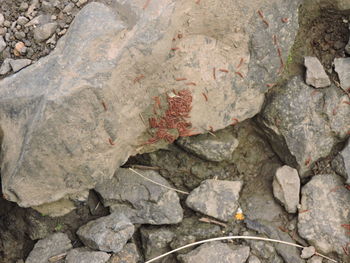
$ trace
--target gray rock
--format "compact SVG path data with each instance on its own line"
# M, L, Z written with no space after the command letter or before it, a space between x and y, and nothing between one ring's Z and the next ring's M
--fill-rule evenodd
M348 91L350 88L350 58L335 58L334 61L334 68L338 75L340 82L341 87L346 91Z
M314 255L316 251L314 247L312 246L308 246L310 247L306 247L302 249L301 258L306 259L310 258Z
M250 255L248 259L247 263L261 263L260 259L254 255Z
M319 256L313 256L312 258L307 261L307 263L322 263L323 262L323 258Z
M23 12L27 10L29 6L28 3L24 2L21 2L20 7L19 5L19 10Z
M65 13L70 14L71 14L72 11L75 6L74 3L68 3L64 8L62 11Z
M47 263L50 257L51 258L52 257L66 252L72 248L71 242L66 234L62 233L56 233L44 239L38 241L35 245L33 249L28 256L25 262L26 263Z
M199 157L209 161L213 161L218 162L231 160L233 151L238 147L238 141L230 131L225 129L225 130L220 131L215 134L216 137L210 134L205 134L192 137L183 137L177 140L177 144L181 147L187 151L196 155Z
M277 254L276 250L272 244L270 243L265 242L261 241L248 241L248 245L249 244L251 249L251 253L253 253L260 257L260 258L265 261L262 262L271 262L280 263L284 262L282 258ZM249 259L252 257L250 255ZM256 262L261 262L260 260Z
M11 67L10 62L14 59L6 58L1 65L0 70L0 75L4 75L10 72L11 71Z
M345 229L341 225L347 223L350 217L350 192L345 188L341 179L338 175L333 175L327 174L325 175L315 175L302 189L301 206L298 218L298 231L301 237L305 239L321 253L330 253L335 252L339 254L344 254L342 246L350 241Z
M25 38L26 36L26 35L23 31L19 31L14 34L14 35L16 39L21 40Z
M29 19L24 16L19 16L17 20L17 24L21 25L22 26L23 26L29 22Z
M266 106L262 111L258 118L258 122L266 134L273 148L283 162L292 167L298 168L299 174L302 177L309 175L314 162L331 154L333 147L338 143L347 138L348 126L350 122L350 106L342 102L348 100L347 96L334 86L328 89L317 91L310 87L304 84L300 77L294 77L284 86L276 89L268 95Z
M189 253L185 255L181 255L178 257L181 263L197 263L199 262L206 263L218 262L223 263L242 263L246 262L246 261L249 256L250 248L247 246L230 246L226 244L218 242L209 242L211 243L206 243L200 246Z
M175 224L181 222L183 216L183 212L179 202L179 198L176 192L160 186L142 178L128 169L121 168L117 170L113 178L109 180L105 180L97 185L96 184L95 190L102 196L104 205L110 206L111 211L124 214L130 219L132 223L147 224ZM141 174L150 179L168 187L170 187L169 183L156 172L152 171L136 170Z
M215 180L209 179L202 182L201 185L192 191L186 200L186 205L194 210L218 219L225 221L232 219L239 205L238 202L239 197L239 193L242 187L243 183L240 181L233 181Z
M1 12L0 15L0 25L1 27L4 23L5 19L3 14Z
M83 243L90 248L107 252L112 252L116 253L122 250L124 246L127 242L132 236L134 232L134 227L129 220L125 216L118 214L114 213L108 216L99 218L99 219L89 222L78 229L77 234Z
M345 47L345 51L349 56L350 54L350 38L349 40Z
M297 212L297 207L299 203L300 185L300 181L298 173L296 169L290 167L285 165L285 166L279 168L276 172L273 183L273 192L275 197L283 204L286 209L287 213L293 213Z
M112 255L112 256L108 262L109 263L135 263L139 262L140 258L140 257L139 253L135 244L131 243L127 243L121 251L116 254Z
M5 49L7 45L3 37L1 35L0 37L0 53Z
M337 5L338 9L343 11L348 10L350 9L350 4L348 0L336 0L335 2Z
M10 64L13 71L13 72L17 72L26 67L30 65L32 61L29 59L17 59L13 60L10 60Z
M148 260L158 256L171 250L170 248L170 244L173 240L175 235L172 231L162 228L158 229L142 227L140 232L141 236L143 251L144 256L145 254L145 259ZM164 262L168 261L165 257Z
M330 86L331 83L329 78L324 69L320 61L315 57L310 57L308 56L304 58L304 64L307 70L306 71L306 84L311 85L316 88L321 88L325 87Z
M86 248L76 248L78 249L73 249L69 251L65 259L65 263L103 263L107 262L110 257L109 253L98 251L92 251Z
M93 188L101 178L111 178L116 168L125 163L129 156L165 147L169 142L160 139L156 144L141 145L149 140L150 136L140 118L140 112L147 122L153 115L154 97L159 95L163 104L173 89L188 89L192 97L191 112L188 119L194 132L204 133L212 126L214 130L223 129L234 122L253 117L261 110L267 83L274 83L279 76L280 61L275 46L271 45L272 36L277 34L282 56L285 62L298 29L298 8L301 1L255 1L243 5L237 0L224 5L215 5L209 14L203 14L192 1L186 1L182 7L194 15L189 24L182 13L175 12L178 1L172 0L161 1L157 6L152 0L145 10L137 0L127 1L118 0L111 8L99 3L88 3L75 18L64 37L59 40L54 52L11 78L6 78L0 82L0 125L4 134L2 143L1 174L3 192L12 201L26 207L52 203L65 197L74 199L75 194ZM269 19L270 25L268 31L256 12L263 6L266 17L290 17L286 25L278 19ZM176 43L177 51L173 49L172 32L178 30L178 22L188 34ZM33 1L26 14L32 13L39 5L40 1ZM242 77L234 72L242 57L243 62L239 69ZM187 78L188 82L175 82L174 77ZM177 138L180 129L171 130ZM213 75L214 66L217 70L215 80ZM229 71L219 71L219 67ZM155 83L163 83L159 88ZM209 98L207 102L203 93Z
M80 0L75 4L79 7L80 7L86 3L87 3L87 0Z
M350 142L348 141L345 146L343 150L332 160L332 167L336 172L338 174L342 176L346 179L346 184L350 184Z
M55 33L57 27L57 23L55 22L50 22L52 23L48 23L41 26L36 27L34 30L34 40L38 43L48 39L49 38Z

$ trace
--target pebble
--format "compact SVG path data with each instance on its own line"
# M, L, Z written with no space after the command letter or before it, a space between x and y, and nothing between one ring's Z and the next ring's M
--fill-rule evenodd
M304 64L307 69L306 72L306 83L316 88L321 88L329 86L331 83L328 76L324 70L324 69L320 61L315 57L313 57L307 56L306 58L305 56Z
M34 29L34 40L38 43L48 39L49 38L54 34L57 27L57 23L55 22L51 22L53 23L48 23L38 27Z
M85 4L85 2L86 4L88 0L80 0L75 4L79 7Z
M6 47L6 43L3 37L1 35L0 40L0 52L2 52Z
M15 56L19 56L25 54L26 52L26 47L24 43L22 42L17 42L15 45L13 52Z
M302 249L301 258L306 259L307 259L311 257L315 254L316 251L314 247L312 246L308 246L310 247L306 247Z
M19 8L19 10L23 12L27 10L29 6L28 3L24 2L22 2Z
M4 26L8 28L11 26L11 22L7 20L6 19L3 23Z
M7 30L7 28L3 27L1 27L0 30L0 36L4 36L6 34Z
M21 40L25 38L26 36L26 34L22 31L18 31L17 33L16 31L14 35L16 39Z
M68 3L62 11L67 14L71 14L71 13L75 6L74 3L69 3L69 5Z
M5 20L4 15L0 13L0 26L2 26L3 25Z
M18 17L17 22L17 24L22 25L22 26L28 23L29 21L29 19L23 16L19 16L21 17Z
M17 72L31 64L32 61L29 59L15 59L17 60L12 60L11 59L10 64L12 68L13 72Z
M10 72L11 70L10 61L13 59L7 58L6 58L2 64L0 68L0 75L4 75Z

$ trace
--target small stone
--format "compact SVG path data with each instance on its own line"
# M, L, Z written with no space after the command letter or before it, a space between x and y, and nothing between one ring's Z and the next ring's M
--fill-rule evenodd
M57 27L57 23L55 22L51 22L53 23L48 23L38 27L34 29L34 40L38 43L48 39L49 38L54 34Z
M29 19L23 16L19 16L21 17L18 17L17 22L17 24L23 26L29 22Z
M239 193L242 187L243 183L240 181L229 181L208 179L202 182L199 187L198 187L192 191L186 200L187 206L194 210L218 219L225 221L232 219L239 205L238 202L239 197Z
M11 71L11 67L10 62L12 59L10 58L6 58L2 64L1 63L0 71L0 75L4 75L10 72Z
M23 12L27 10L29 6L27 2L22 2L20 5L19 10Z
M51 14L49 13L54 13L56 8L55 7L51 2L47 1L43 1L41 6L43 11L46 13Z
M335 50L339 50L345 47L346 44L344 42L340 41L336 41L333 45L333 47Z
M129 220L129 219L120 214L114 213L111 215L97 219L98 220L91 221L79 228L77 234L83 243L90 248L107 252L112 252L116 253L122 250L124 246L127 242L132 236L134 232L134 227Z
M334 67L336 72L337 72L340 82L341 88L346 91L350 88L350 57L346 57L348 58L335 58L334 61Z
M260 259L256 256L254 255L250 255L252 256L249 256L247 263L261 263Z
M284 206L288 213L297 213L297 205L299 204L300 186L300 179L297 170L286 165L277 169L276 174L273 181L273 193L276 199L280 201Z
M51 257L66 252L72 248L71 242L67 235L63 233L56 233L48 237L38 241L35 245L33 249L30 253L25 262L26 263L47 263Z
M13 72L17 72L22 69L26 67L31 64L32 61L29 59L15 59L17 60L12 60L11 59L10 64L12 68Z
M67 14L71 14L71 13L75 6L74 3L70 3L66 5L62 11L63 12Z
M103 263L107 262L110 257L109 253L98 251L92 251L87 248L76 248L78 249L73 249L69 251L65 259L65 263Z
M17 42L15 45L13 52L15 56L19 56L25 54L26 52L26 47L24 43L22 42Z
M242 263L246 262L246 261L249 256L250 248L247 246L230 246L226 244L219 242L212 242L210 243L206 243L198 247L192 251L187 254L178 256L178 259L183 263L199 263L197 262L206 263L211 263L215 262L226 263Z
M67 29L65 29L61 30L58 34L58 36L60 36L64 35L67 31Z
M121 251L116 254L112 255L108 263L134 263L139 262L140 256L137 249L136 245L132 243L127 243Z
M0 36L4 36L6 33L7 32L7 28L3 27L0 27Z
M306 72L306 83L316 88L321 88L329 86L331 83L328 76L324 70L323 66L322 65L319 60L315 57L305 57L304 64L307 69Z
M0 53L5 49L7 45L3 37L1 35L0 37Z
M310 247L306 247L302 249L301 258L306 259L307 259L311 257L315 254L316 251L314 247L312 246L308 246Z
M6 19L3 23L4 26L8 28L11 26L11 22L7 20Z
M155 228L150 228L142 227L140 232L141 236L143 250L145 257L146 260L148 260L158 256L164 253L169 251L169 244L171 243L175 236L175 234L171 231L167 229L161 228L153 229Z
M20 31L18 33L17 31L14 35L16 39L21 40L25 38L26 36L26 34L24 32Z
M6 33L5 36L5 41L8 42L11 40L11 34L10 33Z
M314 256L308 260L307 263L322 263L323 262L323 258L319 256Z
M0 15L0 26L2 26L4 24L5 20L4 16L1 12Z
M56 35L54 35L46 41L46 44L50 44L55 45L56 43Z
M75 4L79 7L80 7L89 1L87 0L80 0Z

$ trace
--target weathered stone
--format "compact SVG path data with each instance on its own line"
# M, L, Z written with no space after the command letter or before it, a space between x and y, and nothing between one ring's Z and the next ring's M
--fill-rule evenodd
M98 220L91 221L79 228L77 234L83 243L90 248L107 252L112 252L116 253L122 250L124 246L127 242L132 236L134 232L134 226L130 222L125 216L119 214L113 213L111 215L97 219Z
M71 242L66 234L62 233L56 233L44 239L38 241L35 245L33 249L30 253L25 262L26 263L47 263L49 259L50 258L59 254L64 253L71 249L72 247Z
M286 209L287 213L293 213L297 212L297 207L299 203L300 185L300 181L298 173L296 169L290 167L285 165L277 170L274 178L273 185L273 192L275 197L283 204Z
M346 179L346 184L349 184L350 186L350 142L348 141L345 146L343 150L332 160L332 167L336 172L338 174L342 176Z
M26 67L30 65L32 61L29 59L15 59L10 61L10 64L12 68L13 72L17 72Z
M132 223L149 224L175 224L181 222L183 215L182 207L179 202L179 198L176 192L153 183L136 174L128 169L121 168L117 170L113 178L108 180L105 180L96 186L96 191L102 196L104 205L109 206L112 212L120 213L125 215L130 219ZM141 174L150 179L165 186L170 187L169 183L156 172L152 171L136 170Z
M321 253L328 253L335 252L342 255L344 252L342 246L350 242L350 238L346 230L342 225L348 223L350 216L350 193L343 185L341 178L337 175L325 174L327 175L315 175L302 189L301 206L298 218L298 231L301 237L305 239Z
M160 228L162 229L147 228L143 227L140 232L141 236L143 251L146 260L148 260L158 256L171 250L169 245L172 241L173 240L175 235L172 231L166 229Z
M230 246L226 244L218 242L212 242L210 243L206 243L200 246L189 253L185 255L181 255L178 257L181 263L197 263L199 262L206 263L218 262L223 263L242 263L246 262L246 261L249 256L250 248L247 246Z
M309 57L309 56L304 58L304 64L307 70L306 71L306 84L311 85L316 88L321 88L325 87L330 86L331 83L329 78L324 69L320 61L315 57Z
M248 259L247 263L261 263L260 259L254 255L250 255Z
M214 138L212 134L206 134L200 135L193 137L183 137L177 140L177 144L181 147L187 151L196 155L199 157L209 161L213 161L218 162L231 160L233 151L238 147L238 141L230 131L225 129L216 133Z
M65 259L65 263L103 263L107 262L110 257L109 253L98 251L92 251L86 248L76 248L78 249L73 249L69 251Z
M294 77L285 86L277 88L268 95L266 106L259 116L258 121L269 139L274 150L287 165L297 168L300 176L307 176L310 172L313 163L319 159L327 157L331 152L335 145L341 141L346 139L350 121L350 106L343 102L348 100L347 96L334 86L328 89L320 90L315 93L314 89L304 84L300 77Z
M0 70L0 75L4 75L10 72L11 70L10 60L11 61L13 60L9 58L6 58L1 65Z
M23 26L29 22L29 19L24 16L19 16L17 20L17 24L21 25L22 26Z
M334 1L336 2L338 9L343 11L348 10L350 10L350 2L347 0L338 0Z
M153 113L154 96L159 96L165 111L167 96L172 90L186 89L191 92L192 103L188 121L192 123L191 132L205 133L212 126L215 131L254 116L260 111L268 83L274 83L279 76L280 59L276 54L276 47L271 44L272 36L278 34L282 60L286 60L298 28L298 6L301 1L265 0L231 1L225 0L211 8L209 14L206 8L200 9L190 1L164 0L156 4L152 0L145 9L137 0L127 1L118 0L114 11L101 3L90 3L80 11L64 36L58 42L55 50L46 57L10 78L6 78L0 82L0 110L1 128L3 132L1 173L3 192L12 201L26 207L50 203L94 187L101 178L110 178L118 167L132 155L157 149L169 142L161 140L154 144L139 146L151 138L140 118L140 112L148 124L148 118L157 117ZM266 30L265 25L256 13L263 6L266 17L288 17L289 21L286 25L278 19L269 19L270 27ZM180 40L171 41L179 30L187 32ZM35 0L28 9L27 14L31 14L40 2ZM177 5L191 14L191 19L178 9ZM234 73L242 57L239 71L242 75ZM173 78L188 78L188 81L177 81ZM179 130L170 128L176 138ZM214 79L212 68L216 68Z
M340 82L340 86L347 92L350 87L350 58L335 58L334 61L334 68L338 75Z
M1 35L0 37L0 53L5 49L7 45L3 37Z
M1 12L0 15L0 25L1 27L4 23L5 19L3 14Z
M187 205L194 210L213 217L225 221L229 221L227 220L232 219L238 207L239 193L242 187L243 183L240 181L234 181L214 180L210 179L202 182L200 186L192 191L186 200Z
M139 253L135 244L131 243L127 243L121 251L116 254L112 255L112 256L108 262L109 263L135 263L139 262L140 257Z
M323 262L323 258L319 256L313 256L312 258L307 261L307 263L322 263Z
M301 258L306 259L310 258L314 255L316 251L314 247L312 246L308 246L310 247L306 247L302 249Z
M55 32L57 27L57 23L55 22L50 22L52 23L48 23L41 26L36 27L34 30L34 40L37 42L41 42L51 37Z

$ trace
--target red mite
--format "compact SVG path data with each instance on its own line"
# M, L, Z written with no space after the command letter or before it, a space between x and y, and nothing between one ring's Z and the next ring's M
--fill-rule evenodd
M208 98L206 94L204 93L201 94L204 96L204 97L207 102L208 100Z
M107 107L104 101L102 101L102 105L105 111L107 111Z
M228 73L229 71L226 69L219 69L220 72Z
M214 66L213 71L213 79L216 80L216 68Z
M111 145L115 145L115 143L111 140L113 139L109 138L109 142Z

